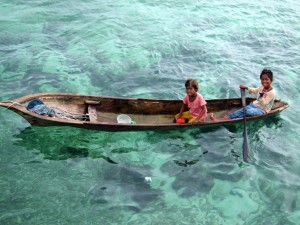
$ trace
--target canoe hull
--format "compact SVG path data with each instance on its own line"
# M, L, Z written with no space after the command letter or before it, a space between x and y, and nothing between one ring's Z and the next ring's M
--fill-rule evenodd
M181 100L140 99L128 98L117 98L105 96L94 96L74 94L58 93L40 93L23 97L5 102L0 102L0 106L5 107L15 112L24 118L32 125L47 126L72 126L87 129L109 131L129 131L152 130L175 129L191 127L197 127L210 126L218 124L230 124L243 121L243 118L239 119L223 121L211 121L207 118L205 122L199 123L195 125L189 124L179 124L173 123L174 116L180 109L182 102ZM26 105L32 100L37 98L41 100L51 107L59 108L66 111L84 115L88 114L89 106L92 104L97 113L97 119L88 121L67 119L44 116L31 112L26 109ZM221 116L241 107L241 98L233 98L231 99L225 99L207 100L207 107L209 112L213 112ZM279 113L288 107L287 103L276 99L273 109L270 113L256 117L248 117L247 120L255 120ZM118 124L116 118L118 114L129 114L138 124ZM247 98L247 103L253 101L253 98Z

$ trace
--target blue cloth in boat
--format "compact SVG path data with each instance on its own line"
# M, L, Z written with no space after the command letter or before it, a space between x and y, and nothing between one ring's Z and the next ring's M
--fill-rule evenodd
M41 100L37 99L33 99L33 100L29 102L28 106L26 108L28 111L36 113L40 115L46 115L52 117L55 115L55 111L43 103Z

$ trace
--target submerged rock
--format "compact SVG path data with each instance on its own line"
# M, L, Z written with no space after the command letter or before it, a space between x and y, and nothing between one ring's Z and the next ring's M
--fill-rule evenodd
M103 176L99 180L99 182L89 189L89 193L90 197L89 197L91 204L103 204L112 209L120 208L128 210L138 211L143 209L150 203L158 199L162 192L151 187L149 182L145 182L145 177L151 175L150 168L144 167L140 168L117 164L111 164L107 163L103 172Z

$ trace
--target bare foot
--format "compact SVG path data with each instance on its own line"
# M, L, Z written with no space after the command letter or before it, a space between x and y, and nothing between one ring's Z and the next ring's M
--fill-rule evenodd
M210 118L212 121L216 121L216 119L213 113L210 114Z
M213 121L218 121L216 122L223 121L228 121L230 119L227 115L221 118L216 118L214 114L212 112L210 115L210 119Z

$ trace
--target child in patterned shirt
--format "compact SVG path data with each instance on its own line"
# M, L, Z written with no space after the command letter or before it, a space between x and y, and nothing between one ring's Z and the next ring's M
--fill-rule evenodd
M246 89L248 90L250 94L258 94L258 96L256 100L252 102L247 106L246 107L246 116L249 117L262 115L268 113L271 109L273 105L275 98L275 91L271 85L273 81L273 75L272 71L267 69L263 69L260 75L261 84L262 85L256 88L251 88L244 85L240 85L241 90L242 89ZM244 113L243 108L238 110L237 110L222 118L215 118L214 114L212 112L210 115L210 119L214 121L219 121L231 119L242 118L244 117Z

